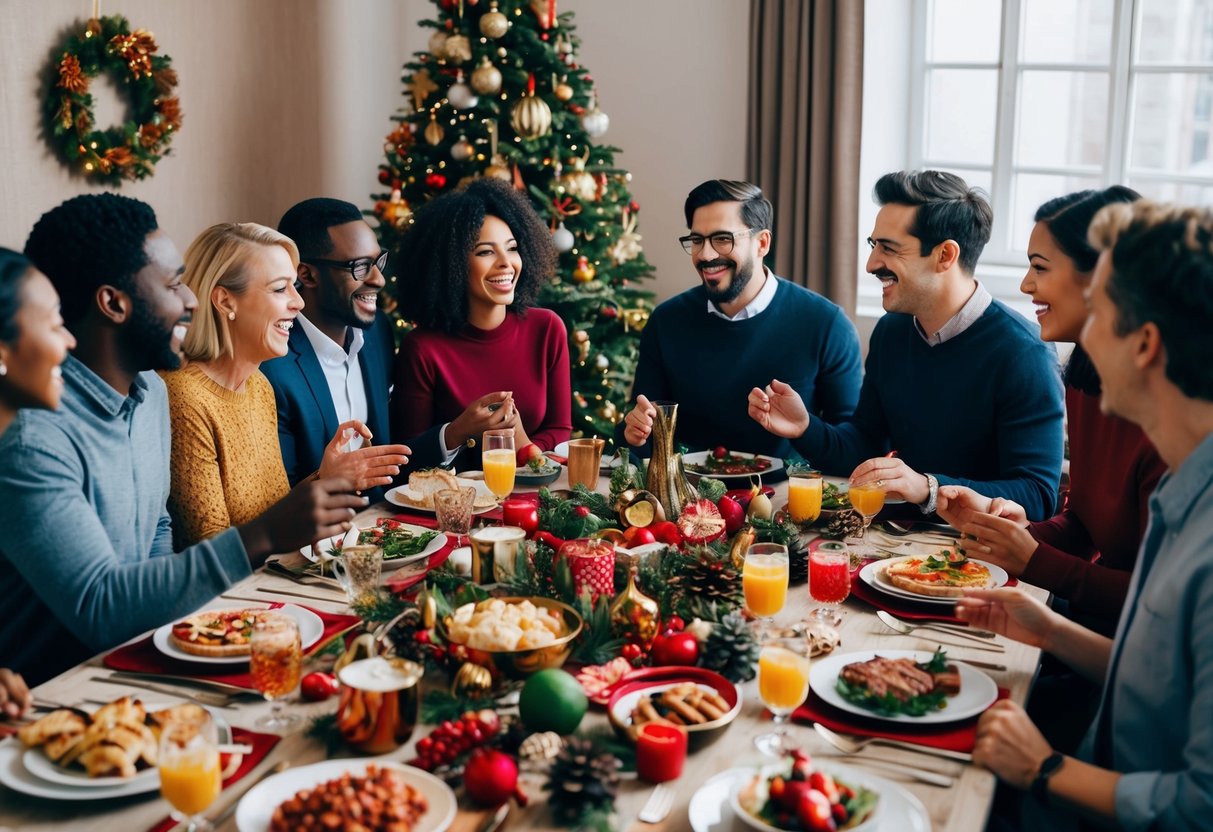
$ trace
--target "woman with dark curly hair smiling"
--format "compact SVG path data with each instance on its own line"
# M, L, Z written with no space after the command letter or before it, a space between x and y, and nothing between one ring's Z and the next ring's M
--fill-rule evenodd
M488 429L513 428L521 463L571 437L571 406L567 332L560 318L549 310L533 307L541 284L555 273L556 255L549 232L524 197L497 179L479 179L420 208L400 247L398 290L401 315L417 325L402 341L396 363L390 409L393 438L413 448L412 467L422 468L449 462L462 447L473 449L461 455L457 466L462 470L479 466L481 433ZM440 424L437 441L417 442L417 436Z

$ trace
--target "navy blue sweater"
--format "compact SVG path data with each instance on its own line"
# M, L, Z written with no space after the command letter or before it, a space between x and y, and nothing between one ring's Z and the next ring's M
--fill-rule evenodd
M941 484L964 484L985 495L1010 498L1024 507L1030 520L1042 520L1054 514L1063 450L1063 394L1055 351L1040 340L1035 326L996 300L969 329L940 345L928 346L907 314L889 313L878 322L871 339L859 404L852 417L839 425L815 417L804 435L795 442L797 449L816 466L830 473L847 476L860 462L893 450L915 471L934 474Z
M718 446L782 458L796 455L790 441L770 434L747 415L747 398L752 387L764 387L775 377L792 385L815 415L835 422L849 417L855 407L861 382L860 350L854 327L837 305L805 288L778 278L776 294L770 305L756 317L730 322L707 312L707 295L701 284L659 304L642 332L638 365L632 395L680 403L675 440L696 450ZM616 442L623 445L622 422L616 432Z

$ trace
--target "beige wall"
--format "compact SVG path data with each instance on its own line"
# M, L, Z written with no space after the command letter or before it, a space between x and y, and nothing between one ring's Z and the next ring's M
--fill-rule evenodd
M414 24L435 11L427 0L129 0L120 5L102 2L102 14L121 12L136 26L151 30L179 73L184 125L152 179L123 185L118 191L152 203L163 226L182 248L205 226L226 219L274 224L290 203L322 193L369 206L390 114L403 102L399 68L413 51L423 49L429 33ZM674 238L685 232L680 207L687 191L704 178L743 176L748 4L739 0L561 0L560 11L575 11L583 63L596 79L611 126L603 141L623 149L616 162L633 173L632 191L642 206L639 231L659 276L655 288L664 299L695 280ZM0 18L0 244L19 248L39 214L72 195L100 189L68 173L40 138L39 80L65 30L89 12L86 0L4 0ZM97 82L99 123L115 123L121 116L116 97Z

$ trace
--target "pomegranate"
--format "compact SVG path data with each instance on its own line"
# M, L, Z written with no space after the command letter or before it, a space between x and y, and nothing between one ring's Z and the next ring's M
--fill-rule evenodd
M677 522L678 527L686 543L694 545L708 543L721 538L726 532L726 522L716 504L706 499L700 499L687 505L683 510Z

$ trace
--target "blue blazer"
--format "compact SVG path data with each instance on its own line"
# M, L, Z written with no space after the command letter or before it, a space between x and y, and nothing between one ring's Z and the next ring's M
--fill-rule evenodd
M300 325L291 329L287 355L263 363L260 368L275 391L281 452L288 477L292 486L319 469L325 447L335 434L339 425L332 398L322 369L312 346ZM358 355L368 404L368 426L372 432L375 444L389 443L388 397L395 349L391 321L380 311L373 326L364 331L364 344ZM384 488L366 492L373 503L383 498Z

